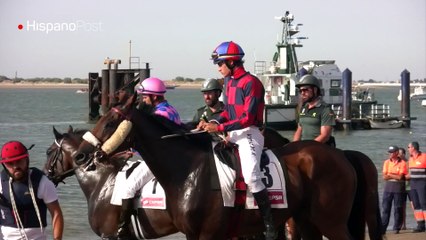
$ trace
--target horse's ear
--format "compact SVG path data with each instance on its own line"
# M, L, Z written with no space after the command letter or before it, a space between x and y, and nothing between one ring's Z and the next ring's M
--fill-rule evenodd
M138 97L138 93L135 91L132 97L132 104L135 103Z
M73 127L70 125L69 124L68 133L73 133Z
M128 108L134 106L135 103L137 99L137 92L136 92L129 98L128 98L124 106L126 108Z
M64 136L62 134L58 132L54 126L53 127L53 132L56 140L60 139Z

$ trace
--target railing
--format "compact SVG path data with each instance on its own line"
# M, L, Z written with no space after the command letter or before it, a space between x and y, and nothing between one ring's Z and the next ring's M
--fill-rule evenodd
M391 116L390 111L390 106L386 104L367 105L361 104L359 106L359 110L358 114L354 113L352 113L352 118L356 118L363 119L361 118L381 119L388 118ZM331 109L335 112L336 118L341 119L343 118L343 109L341 105L331 105Z
M377 104L375 105L371 105L370 116L373 119L387 118L390 117L390 106L386 104Z
M256 75L260 74L264 74L266 72L266 68L267 66L266 61L256 61L254 67L254 74Z
M331 105L331 108L335 114L336 118L341 119L343 118L343 114L342 107L341 105Z

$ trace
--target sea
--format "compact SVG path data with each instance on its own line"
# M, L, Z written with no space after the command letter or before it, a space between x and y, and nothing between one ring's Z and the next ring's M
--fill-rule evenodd
M75 89L55 89L27 88L5 89L0 87L0 145L11 140L20 140L27 146L36 144L30 152L30 165L41 169L46 160L46 150L52 144L54 137L52 127L64 133L69 127L91 129L93 125L87 123L88 117L88 94L77 94ZM412 101L410 106L411 116L418 119L412 121L411 128L389 129L337 131L333 133L336 139L337 147L344 149L358 150L366 154L374 161L379 173L379 190L381 195L383 189L383 182L381 173L384 160L388 158L387 150L390 145L395 145L406 148L407 144L412 141L418 141L422 150L426 151L426 107L422 107L419 101ZM69 177L64 184L58 185L58 193L65 220L64 240L88 239L99 239L90 228L87 215L87 203L75 177ZM168 90L166 97L171 104L175 106L184 121L191 120L197 108L203 105L203 99L199 90L178 87L172 90ZM392 116L400 116L401 106L397 99L399 92L399 87L380 87L372 90L377 101L390 106ZM414 228L416 224L409 204L407 204L407 228ZM161 239L184 239L183 235L179 233ZM282 136L292 139L293 131L281 131ZM393 215L391 221L389 229L393 226ZM50 224L47 231L51 231Z

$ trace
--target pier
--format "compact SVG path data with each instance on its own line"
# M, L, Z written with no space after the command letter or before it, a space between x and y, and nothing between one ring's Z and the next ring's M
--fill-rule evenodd
M106 59L104 63L107 69L103 69L100 76L98 72L90 72L88 77L89 81L89 113L88 122L95 122L116 103L115 95L116 91L123 89L129 91L133 91L135 85L146 78L150 77L150 70L149 63L145 63L145 68L133 68L129 65L129 69L119 69L118 66L122 61L118 59Z
M358 105L353 103L353 98L348 97L352 87L352 74L347 68L343 73L342 79L343 97L342 105L337 107L332 106L337 116L336 122L337 126L336 128L340 130L359 129L388 129L404 127L411 128L411 121L416 119L416 117L411 117L410 104L410 74L408 70L401 71L401 83L397 85L401 87L401 116L391 116L389 106L385 104L360 104Z

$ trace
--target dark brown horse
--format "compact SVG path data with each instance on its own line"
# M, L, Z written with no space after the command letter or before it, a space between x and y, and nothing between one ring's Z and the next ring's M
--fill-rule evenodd
M344 150L344 154L354 168L355 169L358 181L357 189L351 214L348 224L351 228L351 232L353 235L354 239L363 239L366 237L363 233L365 229L365 225L359 225L360 221L367 223L370 240L379 240L383 239L381 228L382 226L379 203L378 180L378 176L377 169L372 160L367 156L359 151L349 150Z
M83 141L82 136L89 130L79 129L75 130L70 126L67 132L61 134L53 127L55 139L51 146L47 149L47 160L44 167L44 171L51 181L57 185L62 182L68 177L73 176L77 171L77 179L88 201L89 209L103 209L101 214L97 211L89 212L89 222L93 230L96 234L105 238L109 237L114 238L118 217L120 212L118 207L108 205L111 198L111 190L105 191L103 190L111 188L110 184L105 185L98 184L103 189L98 192L107 192L107 196L100 202L96 196L88 196L86 188L94 185L92 178L86 178L85 175L92 176L96 174L108 176L109 181L113 180L117 173L124 159L109 159L109 162L113 164L109 166L104 163L93 168L86 169L75 165L72 156L77 150L79 145ZM174 226L169 214L164 210L144 209L139 210L142 232L144 238L156 238L179 232ZM263 133L270 137L265 138L271 140L264 143L268 146L282 146L290 141L283 137L273 129L266 128ZM109 214L111 222L103 221L105 214ZM280 232L280 236L284 236L284 232ZM101 205L98 207L94 205Z
M359 236L355 236L354 239L364 239L363 231L365 227L361 224L353 224L359 221L367 221L370 234L370 239L382 239L380 232L380 217L380 213L378 205L377 174L375 166L371 160L365 155L356 151L345 150L344 153L354 167L357 173L358 182L356 198L355 202L362 205L361 207L354 205L348 225L351 231L351 226L362 226L362 231L354 231L362 234ZM61 134L54 128L55 142L47 151L48 158L45 167L45 171L51 180L57 184L63 181L66 177L74 175L74 170L76 167L71 156L77 149L82 140L82 135L88 130L75 130L70 126L67 133ZM149 210L145 210L142 226L144 237L159 237L171 234L177 231L170 219L170 216L163 210ZM273 129L266 128L263 132L265 136L265 147L271 148L280 147L290 142ZM109 236L115 229L103 228L111 231L106 232L102 232L102 228L96 227L97 223L91 224L94 230L101 236ZM292 239L300 239L300 235L293 228ZM82 178L79 178L80 185L92 184L90 181L86 183ZM116 174L115 171L112 173L108 171L97 172L100 174ZM113 214L118 214L117 208L114 208ZM306 222L299 224L306 227ZM358 209L365 209L364 213Z
M167 209L177 229L185 234L188 239L224 239L230 236L229 228L237 229L236 235L251 235L263 231L263 224L258 211L250 210L239 210L223 206L223 202L220 192L210 190L209 166L208 162L212 155L210 135L206 134L190 134L183 128L159 116L154 116L143 111L137 111L132 107L137 97L133 96L128 99L126 103L115 107L100 119L92 131L93 135L103 144L113 135L124 120L130 121L133 125L128 139L121 139L118 146L109 155L134 147L141 155L165 190L167 198ZM276 223L280 223L292 216L296 219L309 219L318 231L330 239L352 239L347 226L356 190L356 175L354 169L346 159L343 152L320 143L313 141L292 142L286 146L273 150L287 173L286 185L289 207L285 209L276 209L273 213ZM107 155L84 140L75 157L78 164L87 165L94 161L100 161ZM162 136L174 134L182 137L167 138L162 139ZM233 216L238 216L238 221L232 222Z
M368 225L369 240L379 240L383 239L381 231L381 219L379 203L378 180L378 176L377 169L372 160L366 155L358 151L350 150L343 150L346 157L356 172L358 183L355 198L350 217L348 222L348 226L353 238L359 240L365 239L365 225ZM302 231L312 234L316 232L317 234L316 239L322 239L321 234L309 221L308 219L298 219L298 223L299 229L295 226L292 218L289 222L291 230L291 240L301 239ZM269 130L265 132L265 146L277 147L282 146L290 141L275 131Z
M50 179L56 184L63 181L67 177L75 174L80 185L86 197L88 206L88 216L90 225L93 231L104 239L116 239L116 233L120 211L120 207L109 204L111 198L116 176L121 166L129 156L116 156L101 164L95 162L92 167L75 165L71 156L75 152L82 141L82 136L88 130L73 130L71 126L66 133L61 134L54 127L55 142L47 149L47 161L43 169ZM143 209L138 209L138 214L141 225L142 232L139 234L145 238L157 238L178 232L166 210Z

